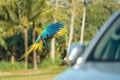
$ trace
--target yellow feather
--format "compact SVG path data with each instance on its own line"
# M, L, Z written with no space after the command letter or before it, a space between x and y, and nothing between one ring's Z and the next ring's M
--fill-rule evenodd
M67 33L67 29L66 28L62 28L61 30L54 35L54 37L59 37L65 35Z
M23 58L28 56L33 50L37 50L41 45L41 42L43 41L38 42L40 43L35 43L31 45L31 46L28 50L28 51L24 53L24 55L20 56L22 57L17 60L23 59Z

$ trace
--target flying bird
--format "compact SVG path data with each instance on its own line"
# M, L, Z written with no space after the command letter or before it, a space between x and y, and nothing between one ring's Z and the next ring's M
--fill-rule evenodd
M23 53L25 54L23 55L19 58L19 60L27 56L34 50L37 50L40 46L42 41L45 46L47 49L46 41L47 39L51 39L54 38L59 37L67 33L67 29L65 28L64 24L60 22L55 22L57 23L53 23L46 26L46 27L38 37L35 42L35 43L31 45L27 52Z

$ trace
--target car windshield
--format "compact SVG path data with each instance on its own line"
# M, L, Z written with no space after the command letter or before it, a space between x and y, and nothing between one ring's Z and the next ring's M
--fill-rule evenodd
M88 60L91 61L91 60L94 61L92 60L97 61L114 61L112 60L120 61L120 14L119 17L112 23L114 24L111 24L109 28L104 34L100 40L99 40L97 44L94 48L91 54L89 55Z

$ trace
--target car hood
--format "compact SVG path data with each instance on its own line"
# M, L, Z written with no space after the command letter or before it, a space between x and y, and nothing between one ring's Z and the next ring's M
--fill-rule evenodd
M79 67L81 68L76 69L73 67L70 68L64 72L60 74L56 77L55 76L54 80L119 80L120 78L120 67L119 69L120 63L118 62L119 63L109 62L111 63L106 62L102 63L103 62L96 62L98 63L94 62L88 62L86 63L81 66Z

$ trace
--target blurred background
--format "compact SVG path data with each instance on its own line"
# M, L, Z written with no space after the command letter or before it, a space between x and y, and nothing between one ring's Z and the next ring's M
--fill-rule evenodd
M22 80L20 79L27 80L37 80L39 79L50 80L59 73L63 71L70 66L64 66L64 64L62 64L63 59L67 56L67 53L70 46L73 42L83 42L88 45L90 41L96 33L100 27L110 16L112 14L120 8L120 0L0 0L0 80ZM64 36L51 40L47 40L47 44L49 49L48 52L45 47L41 44L41 45L37 51L34 51L27 57L24 58L26 59L18 60L22 54L23 55L25 51L27 51L30 45L35 42L35 40L40 34L45 27L49 24L55 22L63 22L68 30L68 33Z

